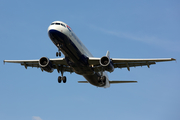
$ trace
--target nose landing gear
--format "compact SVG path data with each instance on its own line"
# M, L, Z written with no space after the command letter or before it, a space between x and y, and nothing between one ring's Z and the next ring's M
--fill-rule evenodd
M61 52L56 52L56 57L60 56L59 57L61 56Z
M60 56L59 57L62 55L61 54L60 50L61 46L58 44L57 43L58 51L57 53L56 51L56 57Z

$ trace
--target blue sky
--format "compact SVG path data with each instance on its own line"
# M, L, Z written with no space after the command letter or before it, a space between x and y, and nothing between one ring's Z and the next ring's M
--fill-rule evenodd
M118 120L129 120L133 119L142 120L180 120L180 86L180 66L179 62L180 56L180 39L179 35L180 31L180 2L177 0L153 0L149 1L145 0L111 0L101 1L93 0L89 1L81 0L72 1L62 0L50 0L52 1L36 0L27 1L21 0L2 0L0 6L0 25L0 37L1 41L0 48L1 53L0 60L2 63L0 66L0 119L5 120L55 120L60 119L69 120L73 119L78 120L101 120L99 119L107 120L111 119ZM48 37L47 32L48 27L54 20L59 20L67 23L95 57L103 57L109 49L112 58L161 58L172 57L177 59L177 62L167 62L154 64L149 69L146 67L141 67L131 68L130 72L126 69L116 69L113 73L109 74L110 80L137 80L139 83L127 84L116 84L107 89L95 87L89 84L78 84L77 81L85 79L83 77L75 74L65 73L68 80L66 84L58 84L57 79L59 75L56 70L50 74L35 68L28 68L27 70L22 66L18 64L3 64L3 59L38 59L44 56L51 58L55 58L55 54L57 49Z

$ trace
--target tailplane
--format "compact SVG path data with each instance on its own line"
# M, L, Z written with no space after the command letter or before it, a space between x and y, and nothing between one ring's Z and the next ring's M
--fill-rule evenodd
M137 81L109 81L110 84L123 83L137 83Z
M88 81L78 81L78 83L88 83Z
M109 81L110 84L123 83L137 83L137 81ZM90 83L87 81L78 81L78 83Z

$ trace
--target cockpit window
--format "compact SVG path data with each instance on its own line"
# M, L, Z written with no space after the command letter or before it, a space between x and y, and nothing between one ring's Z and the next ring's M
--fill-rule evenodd
M51 23L51 25L60 25L66 28L66 27L67 26L62 23Z
M67 27L65 25L61 23L62 26Z

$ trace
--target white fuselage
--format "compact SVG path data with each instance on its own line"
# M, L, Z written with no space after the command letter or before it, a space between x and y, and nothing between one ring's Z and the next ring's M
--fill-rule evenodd
M98 79L97 79L100 73L95 73L95 72L91 70L91 66L89 66L86 62L89 57L93 57L92 55L84 45L75 34L72 30L66 23L59 21L55 21L49 26L48 31L49 36L52 41L58 48L59 45L63 46L61 48L61 50L67 59L71 61L74 64L69 66L75 69L73 70L78 74L83 75L88 82L96 86L101 87L108 87L110 86L108 77L106 73L107 72L103 72L103 75L106 76L106 84L102 86L97 83Z

